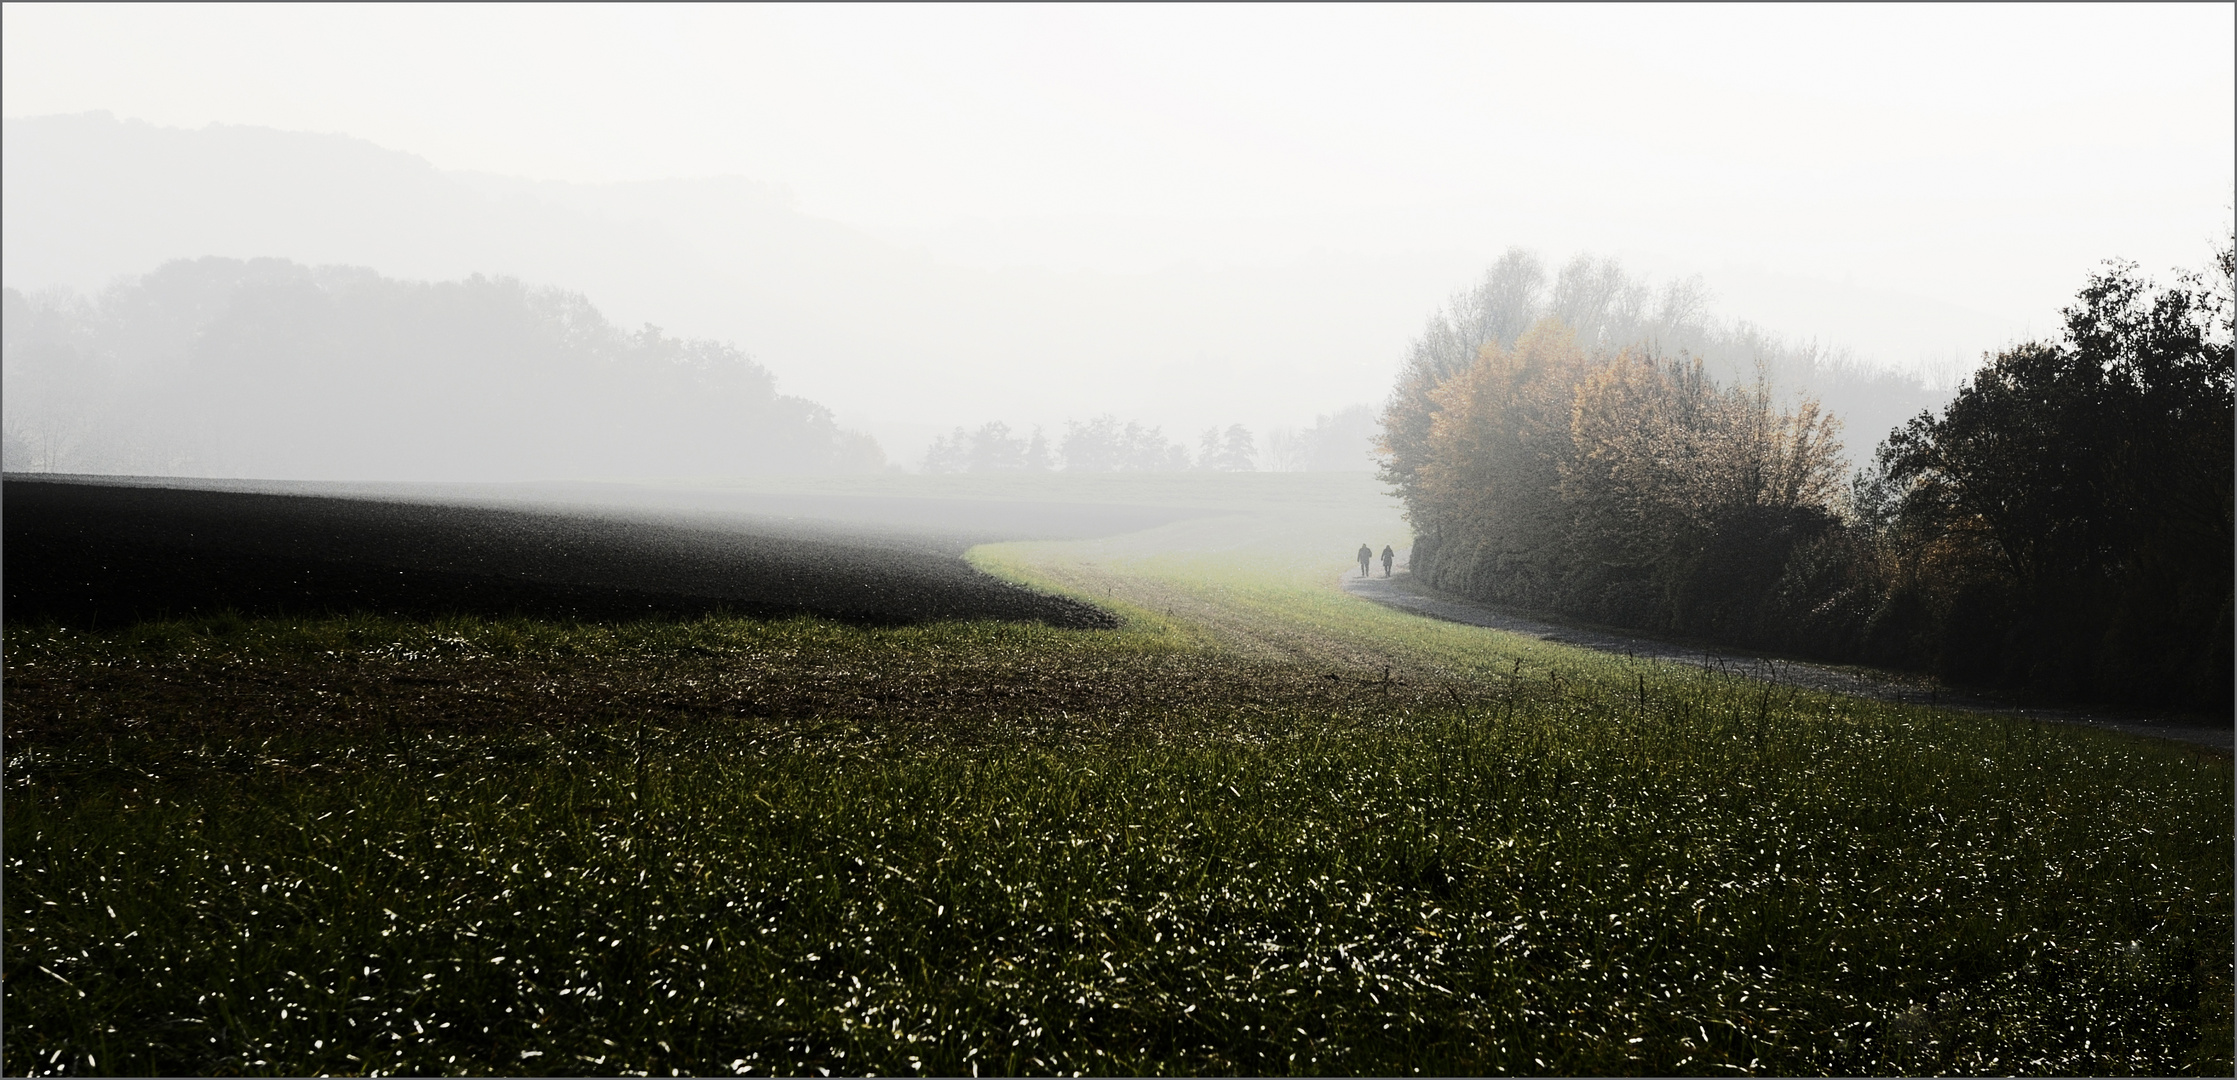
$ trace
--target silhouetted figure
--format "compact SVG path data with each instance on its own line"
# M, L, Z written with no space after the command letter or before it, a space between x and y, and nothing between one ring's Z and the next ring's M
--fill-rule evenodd
M1386 545L1380 556L1383 568L1383 574L1386 578L1390 576L1395 556L1392 546Z
M1360 568L1360 576L1364 578L1369 575L1369 570L1373 555L1372 548L1363 542L1357 553L1357 558Z

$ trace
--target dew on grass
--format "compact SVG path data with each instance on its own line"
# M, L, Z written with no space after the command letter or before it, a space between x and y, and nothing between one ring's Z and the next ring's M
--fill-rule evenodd
M1567 709L1512 713L1496 724L1423 712L1364 729L1337 714L1292 735L911 746L812 739L773 749L762 733L669 728L646 757L627 722L562 739L548 758L520 762L494 750L506 733L431 734L408 763L346 770L331 742L243 743L257 761L334 770L315 785L219 786L130 827L104 811L96 758L66 746L8 793L76 792L10 805L10 945L91 987L113 1016L233 1017L220 1044L168 1043L181 1071L365 1057L390 1071L523 1061L524 1050L638 1070L663 1040L701 1071L749 1059L712 1056L752 1045L754 1071L1028 1068L1267 1071L1306 1051L1330 1071L1492 1071L1550 1059L1564 1072L1770 1065L1785 1071L1871 1071L1888 1058L1886 1018L1928 999L1939 1067L2184 1071L2185 992L2138 983L2144 971L2191 963L2227 924L2228 873L2197 853L2226 850L2226 768L2190 788L2157 786L2164 763L2081 745L2070 761L1989 768L2003 751L1928 724L1890 740L1833 738L1791 716L1768 742L1732 736L1745 702L1703 694L1678 767L1639 748L1636 731L1594 719L1575 679ZM17 987L9 1038L93 1053L59 992ZM2046 882L2145 909L2085 924L2036 898ZM254 932L220 938L189 930L109 871L161 877L192 925ZM2144 822L2195 851L2135 860ZM182 970L161 989L125 973ZM2105 813L2033 814L2052 801ZM334 997L303 999L304 982L337 986ZM231 988L198 1003L177 986Z

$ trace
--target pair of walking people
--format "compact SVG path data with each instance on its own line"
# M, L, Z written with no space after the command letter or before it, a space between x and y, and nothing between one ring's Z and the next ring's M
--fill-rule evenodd
M1356 554L1360 567L1360 576L1365 577L1369 575L1370 566L1375 556L1370 546L1363 543ZM1394 550L1387 544L1379 556L1383 566L1383 574L1386 578L1390 576L1395 556Z

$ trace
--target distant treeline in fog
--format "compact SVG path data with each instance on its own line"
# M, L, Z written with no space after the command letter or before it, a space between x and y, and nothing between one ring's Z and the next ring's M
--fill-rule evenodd
M689 475L876 470L884 456L870 437L839 429L824 406L776 393L770 372L725 343L671 338L650 325L632 333L613 326L580 294L481 277L433 283L393 280L364 269L302 266L282 259L175 261L91 297L4 291L4 453L7 470L336 479L493 479L613 475Z
M1275 428L1266 439L1264 449L1243 424L1207 429L1198 436L1195 451L1166 437L1160 428L1106 414L1083 421L1068 421L1062 440L1053 446L1040 428L1027 435L1016 432L1005 422L991 421L972 431L961 427L934 439L924 458L924 470L935 473L1081 471L1085 472L1270 471L1370 471L1374 466L1375 419L1371 407L1359 405L1319 416L1308 429Z
M1278 427L1269 432L1263 457L1264 468L1274 471L1372 471L1376 466L1374 451L1380 432L1375 409L1363 403L1318 416L1314 424L1302 429Z
M1827 657L1916 667L1954 678L2089 698L2226 709L2232 694L2233 431L2232 254L2225 248L2214 271L2159 290L2119 263L2093 278L2066 312L2063 340L2017 345L1993 356L1940 410L1914 415L1880 442L1869 466L1844 479L1836 421L1807 395L1783 399L1772 389L1779 362L1741 379L1683 346L1687 297L1675 290L1652 310L1637 298L1611 307L1588 268L1563 274L1550 303L1528 301L1536 270L1510 255L1481 289L1420 340L1384 414L1386 477L1398 486L1417 534L1411 568L1438 588L1625 626Z

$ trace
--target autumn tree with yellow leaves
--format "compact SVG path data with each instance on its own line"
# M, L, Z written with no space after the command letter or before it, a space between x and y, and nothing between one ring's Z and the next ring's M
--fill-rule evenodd
M1487 341L1473 362L1419 397L1393 399L1392 414L1418 408L1420 415L1386 417L1386 430L1410 427L1426 432L1413 447L1385 444L1418 535L1412 566L1433 585L1480 598L1567 611L1643 628L1720 633L1746 626L1794 545L1814 539L1835 522L1841 466L1836 422L1807 398L1782 410L1766 385L1720 388L1697 360L1657 358L1636 347L1593 357L1564 323L1546 317L1508 347ZM1765 574L1764 587L1734 590L1731 579Z

